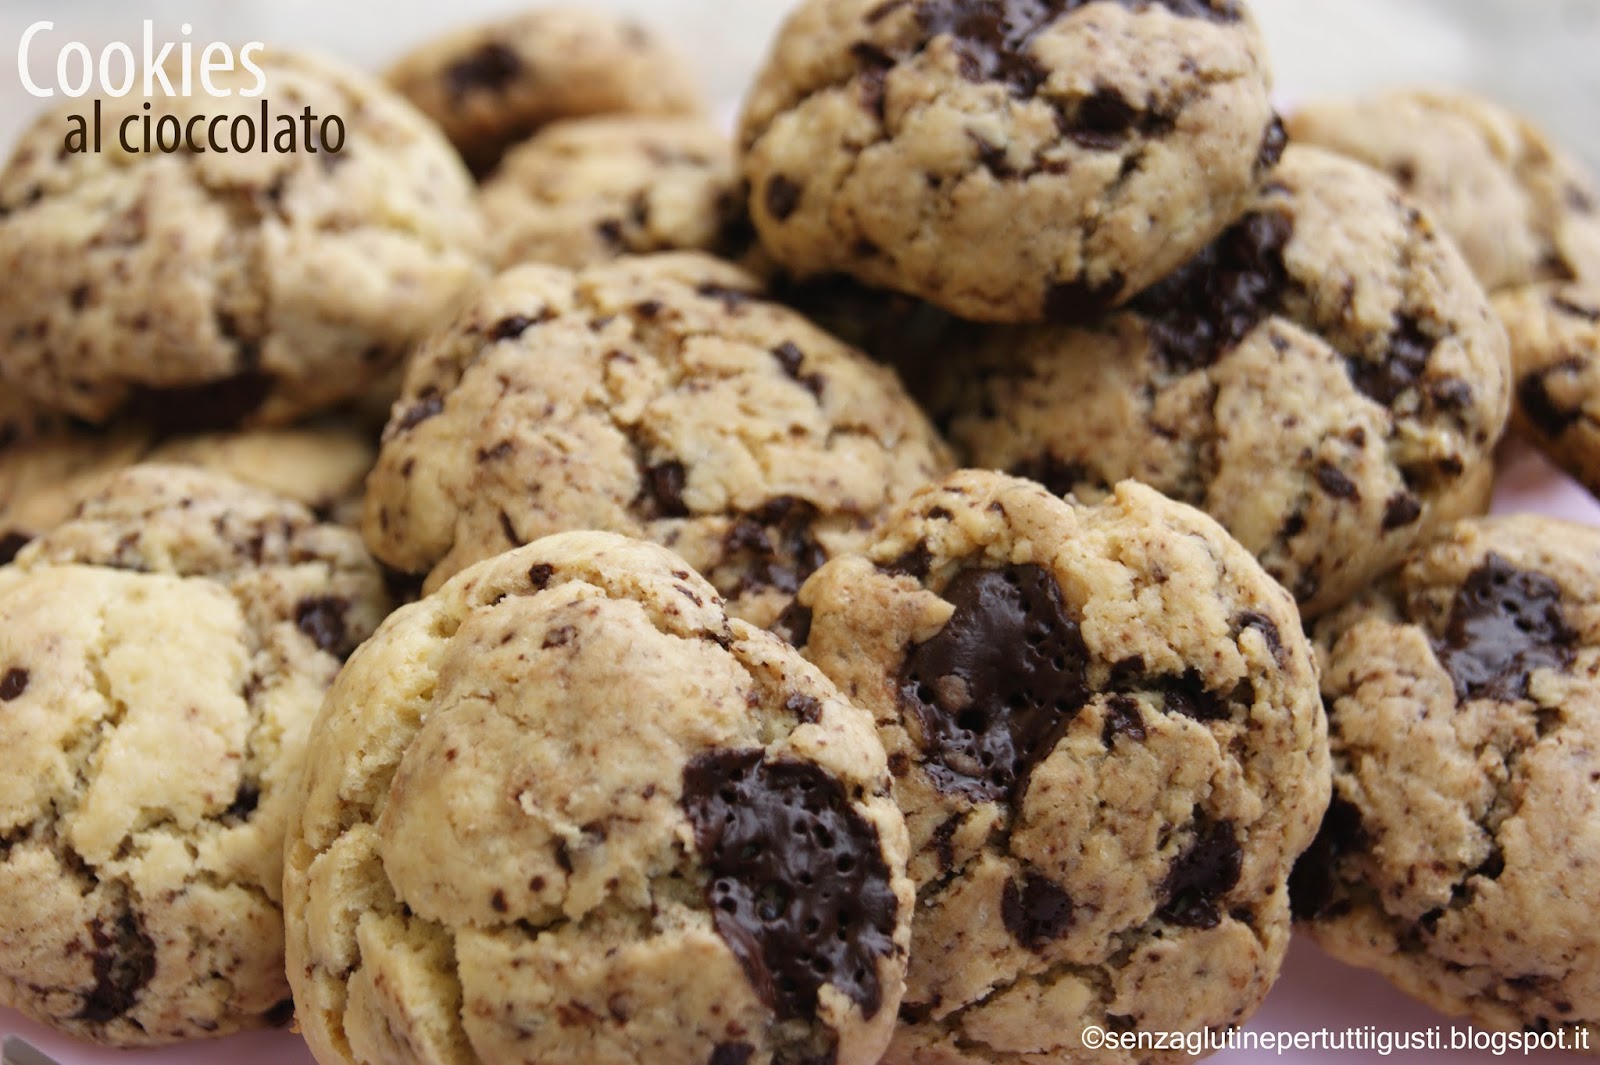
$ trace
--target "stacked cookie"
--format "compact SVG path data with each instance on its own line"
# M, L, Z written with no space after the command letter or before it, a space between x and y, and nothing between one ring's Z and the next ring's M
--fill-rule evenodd
M1595 535L1539 519L1483 520L1507 418L1595 485L1597 197L1587 178L1527 125L1481 102L1435 93L1274 114L1266 49L1243 0L803 0L780 33L731 141L709 124L687 63L635 24L574 9L541 9L425 44L377 82L319 61L269 52L272 95L351 115L350 146L339 156L56 157L44 119L0 174L0 251L18 282L0 294L0 737L32 767L0 789L0 1001L83 1037L117 1045L172 1042L290 1019L321 1062L830 1065L1133 1061L1083 1033L1217 1030L1244 1024L1277 979L1294 919L1331 950L1443 1008L1500 1028L1600 1025L1590 926L1595 789Z

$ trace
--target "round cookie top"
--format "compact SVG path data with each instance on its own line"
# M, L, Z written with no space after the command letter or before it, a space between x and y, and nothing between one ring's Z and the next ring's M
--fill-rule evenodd
M536 8L495 22L466 29L433 40L397 61L386 74L387 83L440 125L473 173L482 178L492 172L509 148L552 122L613 113L653 115L694 115L704 110L701 88L687 60L640 23L608 13L572 6Z
M1099 507L1068 504L1033 482L966 470L918 493L887 522L864 554L834 560L806 583L784 626L845 695L874 714L911 835L911 876L920 889L903 1025L885 1062L1135 1061L1114 1051L1097 1057L1079 1042L1084 1028L1189 1031L1243 1023L1275 979L1288 939L1287 875L1323 815L1328 789L1326 737L1312 656L1292 600L1213 520L1129 481Z
M489 234L491 260L503 268L525 262L542 262L577 269L613 260L622 255L699 249L735 260L749 252L754 241L728 138L709 123L699 118L618 115L555 123L512 150L494 175L483 184L480 201Z
M1593 284L1549 284L1508 291L1495 297L1494 307L1507 329L1516 384L1513 423L1518 431L1594 492L1600 495L1600 281Z
M1291 591L1309 616L1336 605L1392 566L1456 512L1458 494L1472 490L1508 419L1510 387L1505 334L1459 251L1395 185L1376 171L1318 149L1293 147L1245 214L1204 252L1119 314L1094 325L986 332L957 357L936 408L971 462L1037 479L1058 492L1090 498L1131 477L1211 513Z
M368 486L364 531L374 554L403 572L427 573L430 590L469 564L557 531L599 529L648 539L673 548L729 598L734 615L764 626L788 603L800 582L830 557L861 544L885 508L950 467L945 447L893 375L784 307L761 299L749 275L706 256L686 253L621 261L575 274L548 266L521 266L495 279L453 323L418 348Z
M423 602L400 609L351 661L325 704L285 862L290 972L302 1028L319 1061L375 1065L408 1057L465 1062L534 1060L551 1065L702 1065L706 1062L877 1062L894 1023L905 970L913 892L905 871L906 834L871 720L778 638L728 617L714 589L665 548L603 533L577 532L550 537L468 569Z
M1286 122L1294 141L1333 149L1387 172L1421 201L1462 249L1482 283L1491 291L1539 282L1584 279L1600 282L1600 189L1585 168L1528 121L1496 103L1461 91L1405 88L1364 98L1316 100L1304 105Z
M1262 40L1242 0L1157 0L1137 3L1072 0L805 0L783 28L748 100L741 124L742 167L751 184L751 215L765 247L780 264L803 276L832 271L924 298L971 320L1023 322L1085 315L1128 299L1192 256L1235 217L1284 144L1268 98L1270 78Z
M110 137L104 152L64 155L58 149L70 104L46 114L24 135L0 178L0 267L9 279L0 294L0 372L40 403L98 424L125 410L177 428L222 428L242 424L280 424L360 394L450 309L465 285L478 278L482 233L470 179L442 137L413 108L361 74L274 50L261 57L274 134L304 108L345 122L345 142L337 155L320 142L296 152L187 151L128 154ZM135 95L103 101L102 128L206 117L196 130L231 130L241 118L259 127L261 100L241 96L254 82L241 72L212 77L234 96L157 97L150 113Z
M1600 936L1593 918L1600 898L1600 613L1600 530L1526 515L1460 523L1442 540L1414 555L1391 581L1359 598L1316 626L1334 766L1334 798L1317 841L1301 860L1290 885L1294 910L1321 944L1346 962L1378 970L1410 995L1494 1029L1584 1028L1600 1036Z
M311 722L344 657L377 627L387 608L381 575L353 532L319 523L301 506L202 471L151 465L120 473L70 521L31 544L0 573L0 745L29 771L0 776L0 1001L74 1036L117 1045L161 1044L289 1021L293 1008L284 974L281 887L283 833Z

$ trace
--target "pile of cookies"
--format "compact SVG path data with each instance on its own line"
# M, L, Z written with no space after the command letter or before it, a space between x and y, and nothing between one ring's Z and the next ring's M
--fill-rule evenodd
M52 112L20 140L0 184L0 745L0 1002L88 1040L135 1047L294 1022L324 1065L537 1062L541 1065L947 1065L1142 1060L1150 1055L1084 1045L1084 1032L1192 1032L1244 1025L1276 980L1294 926L1440 1009L1494 1028L1600 1032L1600 532L1535 517L1484 519L1507 424L1600 492L1600 190L1536 129L1493 104L1453 92L1406 92L1274 113L1268 56L1244 0L801 0L776 41L730 141L708 119L688 64L638 25L578 9L545 8L429 43L379 79L276 49L262 58L274 107L343 114L351 132L339 154L61 155Z

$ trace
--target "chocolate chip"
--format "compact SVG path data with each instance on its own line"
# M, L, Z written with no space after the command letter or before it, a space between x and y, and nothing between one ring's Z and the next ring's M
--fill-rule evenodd
M1037 952L1063 936L1073 919L1073 902L1059 885L1044 877L1028 874L1020 891L1014 881L1007 880L1002 892L1001 915L1005 927L1021 945L1030 950Z
M1201 815L1196 824L1196 838L1188 852L1175 862L1164 881L1162 889L1167 901L1159 913L1166 921L1184 927L1202 929L1215 928L1220 922L1219 900L1236 886L1242 873L1243 855L1237 840L1235 826L1229 821L1210 823Z
M1133 301L1135 309L1147 320L1147 332L1155 352L1174 370L1189 372L1209 367L1243 341L1261 322L1279 312L1292 283L1282 257L1295 232L1290 216L1275 210L1248 214L1193 259Z
M1068 614L1055 578L1042 567L1028 565L999 570L967 570L957 575L942 594L956 609L939 634L911 649L900 672L900 697L918 723L929 775L941 791L971 795L977 801L1002 801L1023 788L1034 766L1048 755L1089 696L1086 678L1088 655L1077 620Z
M260 792L258 787L248 782L242 782L236 791L235 798L223 814L223 818L227 820L238 821L246 820L259 806Z
M90 958L95 986L86 996L76 1018L92 1025L103 1025L123 1016L137 1003L140 992L154 976L157 968L155 944L146 933L138 916L126 908L113 924L98 918L88 926L94 949Z
M820 374L803 375L804 354L793 341L786 341L771 351L787 375L797 382L803 385L816 396L821 397L825 381Z
M686 486L686 470L682 463L671 461L650 467L646 472L646 490L655 503L658 516L669 518L679 518L688 517L690 512L682 497Z
M919 541L913 548L885 566L880 567L881 571L890 576L908 576L919 581L925 579L931 571L932 563L932 556L925 542Z
M788 697L785 702L785 709L796 716L803 724L813 724L820 720L821 712L821 702L814 697L802 694L796 694Z
M314 642L319 649L343 658L354 649L349 643L349 634L344 614L351 608L348 600L334 597L317 597L302 600L296 605L295 620L297 628Z
M1347 361L1352 379L1360 391L1380 404L1391 406L1404 393L1417 385L1425 373L1429 359L1438 342L1426 333L1417 320L1408 316L1400 316L1388 352L1379 362L1354 357Z
M932 834L931 840L939 860L940 869L945 872L951 871L955 865L954 844L954 836L964 822L963 815L956 815L947 818L938 825Z
M1382 527L1383 531L1388 532L1412 525L1420 519L1423 511L1422 505L1416 497L1406 492L1401 492L1391 497L1387 502Z
M817 1018L818 990L827 983L861 1007L866 1017L875 1016L883 1000L877 970L879 960L895 953L894 936L899 910L875 828L850 806L841 783L814 764L765 760L761 750L715 751L698 757L684 770L682 803L711 879L707 893L715 927L739 961L755 991L780 1020Z
M420 395L418 401L405 411L397 424L397 431L405 432L438 415L443 411L444 401L437 391L428 387Z
M754 1047L749 1044L741 1043L725 1043L715 1046L707 1065L748 1065L754 1053Z
M786 176L779 174L771 177L766 184L765 193L765 201L768 212L779 222L787 221L798 209L804 188Z
M1289 138L1285 127L1280 117L1275 114L1264 133L1256 163L1257 173L1263 173L1277 166L1287 146Z
M256 372L244 372L220 380L198 385L164 388L139 387L129 396L128 409L131 417L150 423L165 434L178 434L235 428L260 409L274 389L275 381L271 376Z
M1329 495L1337 499L1352 501L1359 501L1361 497L1358 486L1338 468L1330 463L1322 461L1314 468L1314 476L1320 487Z
M1213 722L1227 720L1231 717L1231 710L1225 701L1206 687L1204 679L1195 669L1189 669L1182 676L1175 678L1165 678L1162 682L1164 708L1167 712L1180 714L1201 722Z
M1305 920L1335 915L1339 884L1338 864L1345 855L1364 850L1368 844L1368 836L1362 824L1359 809L1336 793L1332 799L1316 836L1312 843L1296 862L1289 879L1289 888L1291 911L1296 919Z
M1443 637L1433 644L1440 663L1452 677L1458 698L1463 700L1484 698L1505 701L1526 698L1530 674L1541 668L1569 669L1574 659L1577 636L1563 617L1560 585L1544 574L1518 569L1500 555L1491 553L1483 564L1470 575L1456 595Z
M30 679L30 674L28 670L20 668L10 668L0 680L0 701L12 701L20 697L27 689Z
M1108 750L1113 748L1117 736L1124 736L1132 741L1142 742L1148 737L1138 701L1126 695L1114 695L1108 700L1102 732L1102 742Z
M1285 660L1285 651L1279 628L1272 619L1258 612L1246 611L1238 615L1233 622L1237 634L1248 627L1260 632L1275 661L1282 665Z
M794 600L780 615L772 627L773 632L796 648L804 648L809 639L813 618L813 610Z
M536 325L550 321L554 316L553 312L547 309L535 315L513 315L502 319L493 325L487 334L490 342L496 343L521 337L526 331Z
M1012 475L1034 481L1055 495L1066 496L1085 484L1094 485L1099 483L1085 466L1067 462L1050 453L1022 460L1014 464L1009 471Z
M1063 131L1079 145L1092 150L1109 150L1117 147L1138 121L1140 113L1115 89L1101 88L1081 101L1072 120Z
M1110 308L1122 294L1126 279L1121 273L1114 273L1100 282L1091 282L1086 278L1054 282L1046 292L1044 310L1046 318L1053 322L1067 324L1080 323L1098 316Z
M716 299L723 303L725 309L733 314L756 297L750 292L712 283L704 283L696 287L696 293L703 298Z
M1554 376L1580 374L1584 368L1584 360L1573 358L1525 375L1518 384L1517 392L1518 402L1524 415L1540 433L1551 439L1559 438L1583 417L1582 408L1567 408L1558 404L1550 394L1548 380Z
M516 51L501 43L490 41L446 69L444 79L447 91L457 106L469 94L475 92L500 93L517 78L525 66Z
M530 568L529 575L530 585L535 592L542 591L547 587L554 574L554 566L540 563Z

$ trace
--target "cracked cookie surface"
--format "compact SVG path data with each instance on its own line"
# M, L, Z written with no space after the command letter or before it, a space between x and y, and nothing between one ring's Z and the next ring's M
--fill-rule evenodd
M480 276L481 227L469 177L440 135L413 108L363 75L284 52L269 51L260 60L274 122L309 106L318 116L338 115L347 125L341 152L154 152L129 155L110 143L103 152L60 156L61 131L76 103L48 112L23 136L0 179L0 265L9 279L0 294L0 364L6 377L42 404L100 424L123 410L181 429L281 423L359 395L401 359L416 338L449 312L461 291ZM254 78L238 73L213 75L233 96L160 97L148 114L139 95L103 101L103 128L175 116L181 123L203 113L227 130L238 115L259 123L260 100L240 96Z
M280 902L284 828L311 722L344 657L377 626L387 608L381 576L353 531L320 524L299 505L202 471L151 465L120 473L70 521L29 545L11 565L0 567L0 745L29 771L0 775L0 1001L74 1036L116 1045L161 1044L288 1022L293 1012L284 972Z
M1286 876L1315 831L1329 794L1326 736L1312 656L1292 600L1212 519L1130 481L1100 507L1070 505L1033 482L967 470L919 493L894 515L864 553L831 562L805 585L782 627L852 700L872 712L888 755L897 801L907 817L918 902L902 1024L885 1062L895 1065L985 1065L1066 1061L1187 1060L1089 1051L1079 1041L1084 1028L1186 1031L1244 1023L1276 977L1290 934Z
M714 589L665 548L601 532L553 536L468 569L426 600L399 610L352 660L327 700L285 859L290 972L302 1030L322 1063L538 1061L547 1065L874 1064L888 1039L902 991L913 894L905 872L906 834L871 720L780 639L728 617Z
M491 261L503 268L526 262L541 262L576 269L613 260L624 254L701 250L734 261L750 252L754 241L729 139L703 118L609 116L555 123L513 150L483 187L480 199L489 236Z
M835 271L922 298L972 320L1018 322L1087 315L1128 299L1194 254L1236 216L1284 144L1268 98L1270 79L1260 34L1241 0L1168 0L1134 3L1069 0L806 0L785 25L746 105L741 124L742 169L751 184L750 212L765 247L780 264L803 276Z
M705 109L701 91L687 60L640 23L608 13L575 7L544 7L434 39L396 62L385 75L388 83L438 124L475 175L482 177L491 173L507 151L553 121L607 114L694 115Z
M1313 616L1347 599L1478 498L1509 413L1511 385L1505 335L1486 297L1455 247L1397 187L1373 170L1318 149L1293 147L1245 215L1208 249L1120 313L1094 326L1000 330L980 334L952 363L934 414L970 462L1037 479L1056 491L1093 499L1124 478L1135 478L1215 516Z
M1600 531L1528 515L1463 523L1409 560L1394 578L1316 625L1334 768L1334 798L1317 841L1298 864L1290 886L1295 915L1328 951L1349 963L1378 971L1408 993L1449 1014L1465 1014L1490 1029L1583 1028L1600 1036L1600 940L1593 917L1600 894L1600 597Z
M718 588L735 615L764 627L788 602L801 581L829 558L865 542L872 524L892 503L949 469L947 450L893 375L786 308L762 299L749 275L706 256L687 254L622 260L576 274L550 267L523 266L500 276L449 326L418 348L369 483L363 532L375 555L404 572L427 573L431 589L470 564L553 532L594 528L648 539L674 549Z
M1335 150L1386 172L1426 206L1443 229L1456 241L1485 287L1492 291L1546 281L1600 280L1600 188L1584 167L1525 119L1494 102L1459 91L1408 88L1364 98L1315 100L1302 105L1286 122L1294 141Z
M1496 297L1494 306L1508 332L1515 383L1513 427L1596 494L1600 496L1600 281L1592 284L1550 284L1509 291Z

